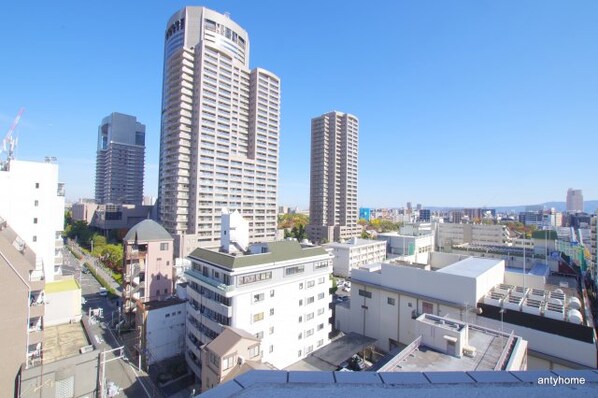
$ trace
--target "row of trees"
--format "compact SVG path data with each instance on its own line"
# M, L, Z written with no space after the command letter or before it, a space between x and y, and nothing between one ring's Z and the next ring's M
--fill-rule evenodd
M74 240L83 248L88 250L92 255L100 260L108 267L114 271L120 273L122 272L123 248L121 243L109 243L107 238L91 228L86 221L74 221L70 212L65 212L65 221L64 236Z
M306 227L309 223L309 218L306 214L293 213L283 214L278 216L278 229L284 229L284 238L294 238L300 241L307 239Z

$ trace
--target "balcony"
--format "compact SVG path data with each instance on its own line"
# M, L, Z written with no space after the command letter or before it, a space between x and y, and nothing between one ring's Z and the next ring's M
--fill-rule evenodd
M29 313L30 318L44 317L45 313L45 304L41 303L42 304L33 304L30 306Z
M203 282L224 292L229 292L234 290L234 286L225 284L220 281L211 278L207 276L205 276L201 273L193 269L185 270L186 275L199 280Z
M33 345L35 344L42 343L43 341L43 333L41 329L42 328L37 329L29 328L29 333L28 337L29 345Z

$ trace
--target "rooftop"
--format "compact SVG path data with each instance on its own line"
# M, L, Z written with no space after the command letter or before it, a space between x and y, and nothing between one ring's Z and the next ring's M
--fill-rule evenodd
M224 327L223 332L210 342L206 347L208 349L218 356L222 357L233 351L241 340L251 340L259 343L261 340L241 329L230 327Z
M379 245L386 244L386 242L377 240L365 239L355 238L350 239L345 242L338 242L328 243L324 245L324 247L341 248L353 247L366 246L378 244Z
M171 296L173 297L170 297L165 300L156 300L148 301L143 303L145 310L152 310L181 304L187 302L175 296Z
M493 268L499 263L505 261L498 259L490 259L475 257L469 257L455 263L442 268L437 271L436 272L468 277L472 278L476 278Z
M44 342L43 346L44 352L44 362L49 363L72 356L79 355L81 348L90 344L82 324L79 322L77 323L57 325L44 328Z
M391 398L400 397L423 398L438 396L446 398L459 398L467 396L482 396L486 398L540 398L569 396L570 394L592 396L598 387L598 371L589 370L571 371L566 370L513 372L501 371L492 372L484 371L462 372L407 372L403 373L371 372L324 372L272 371L254 370L243 374L202 394L202 398L222 398L236 396L248 398L271 398L283 396L287 398L304 397L349 397L370 396L378 398ZM578 383L566 383L561 380L571 380L578 377ZM579 381L580 377L585 381L582 385Z
M260 265L297 259L323 255L328 255L325 249L321 247L303 247L296 241L290 240L278 241L265 243L268 251L266 253L250 254L241 254L235 255L202 248L195 249L188 257L192 258L228 268L236 268L250 266Z
M57 293L70 291L82 289L78 283L75 279L69 278L65 279L51 282L47 282L45 286L45 290L46 294L53 293Z
M158 223L149 219L147 219L140 222L128 231L123 240L126 241L168 241L173 240L172 236Z

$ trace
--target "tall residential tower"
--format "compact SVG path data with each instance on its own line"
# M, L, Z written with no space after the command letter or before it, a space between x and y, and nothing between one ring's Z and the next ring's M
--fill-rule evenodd
M111 203L116 204L141 204L143 199L144 173L145 139L145 126L137 121L136 117L118 113L113 113L103 119L98 131L98 138L96 168L95 197L97 202L101 204Z
M361 229L357 224L358 219L357 194L358 136L358 119L352 115L334 111L312 119L311 128L311 164L310 187L310 224L307 229L308 235L311 240L316 242L329 241L328 242L351 238L360 234Z
M221 209L225 207L239 211L249 223L249 235L252 242L274 239L277 225L276 205L277 198L279 136L280 78L261 68L249 69L249 38L246 31L227 16L202 7L186 7L169 18L165 33L164 72L162 110L159 188L159 217L162 224L175 238L175 256L187 255L197 247L219 247Z

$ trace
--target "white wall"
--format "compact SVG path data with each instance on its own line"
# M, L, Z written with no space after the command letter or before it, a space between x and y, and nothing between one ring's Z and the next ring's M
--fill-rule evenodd
M186 303L181 303L147 311L146 328L146 347L150 353L147 358L149 365L161 360L182 354L184 352L185 336L186 308Z
M81 320L81 289L62 292L52 293L46 294L46 300L44 320L44 326L50 326L57 325L71 322L73 320Z
M36 254L36 268L43 266L43 273L47 281L54 281L56 233L63 230L64 220L64 196L58 196L58 165L53 163L17 161L13 159L10 163L10 171L0 171L0 217L4 218L16 232Z

